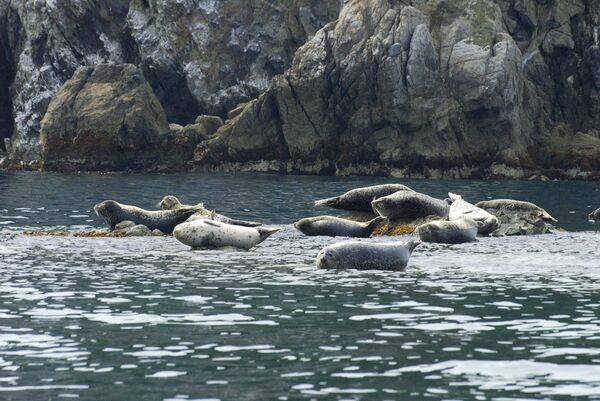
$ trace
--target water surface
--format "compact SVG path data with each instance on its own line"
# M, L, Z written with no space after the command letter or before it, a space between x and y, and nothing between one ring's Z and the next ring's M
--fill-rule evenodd
M413 188L439 197L452 190L473 201L494 197L529 199L546 207L570 232L524 238L491 238L464 245L426 245L416 249L406 273L316 271L313 259L320 248L341 239L302 236L289 225L297 218L329 212L312 206L312 201L358 186L399 180L371 178L304 177L261 175L118 175L114 176L11 173L0 177L0 400L70 399L93 400L303 400L559 400L600 399L600 236L585 217L600 200L599 183L549 182L406 181ZM283 230L250 252L190 250L171 238L126 238L29 237L19 234L25 229L84 229L103 225L90 210L95 202L108 198L149 207L170 192L189 202L202 201L228 215L278 224Z

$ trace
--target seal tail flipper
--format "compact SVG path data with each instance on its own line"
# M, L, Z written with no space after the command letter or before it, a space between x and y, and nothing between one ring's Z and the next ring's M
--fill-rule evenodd
M543 220L547 220L555 222L558 222L558 220L556 219L546 211L544 210L543 209L541 216L541 217Z
M385 219L386 217L376 208L375 203L378 198L376 197L375 196L371 202L371 206L372 210L376 217L377 216L382 217Z
M260 239L259 243L263 242L265 239L279 231L280 231L280 228L256 227L258 228L256 228L259 233L260 237Z
M385 221L385 217L378 215L378 216L371 220L372 221L367 222L367 228L370 234L371 233L384 221Z
M335 196L337 197L333 197L315 201L314 204L316 206L321 206L336 207L338 203L339 199L339 196Z

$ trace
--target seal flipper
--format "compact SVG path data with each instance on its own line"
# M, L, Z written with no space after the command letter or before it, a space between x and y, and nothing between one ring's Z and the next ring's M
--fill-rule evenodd
M372 234L372 233L380 224L381 223L386 220L386 218L382 216L379 215L367 223L366 227L369 233Z
M314 204L316 206L326 206L335 208L338 204L340 196L335 196L337 197L333 197L315 201Z
M407 244L409 251L409 252L411 255L415 248L421 244L422 244L422 241L418 240L411 240L413 241L409 241Z
M230 219L230 220L229 224L246 227L257 227L262 226L262 223L250 221L246 221L240 220Z
M258 243L262 242L270 236L274 234L279 231L280 231L280 228L279 228L258 227L256 229L260 235L260 239Z

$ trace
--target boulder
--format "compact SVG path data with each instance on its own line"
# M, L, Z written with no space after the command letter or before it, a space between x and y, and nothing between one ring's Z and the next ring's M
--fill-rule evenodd
M135 226L135 223L133 221L125 220L115 225L115 231L125 231L129 229L134 226Z
M195 124L202 126L207 136L211 136L223 125L223 121L221 117L217 116L204 115L200 115L195 119Z
M495 236L532 235L544 234L551 233L551 230L555 228L540 218L527 213L519 213L507 211L499 211L494 215L498 218L500 225L491 235Z
M127 229L124 235L127 237L133 237L148 236L152 236L155 234L149 228L144 225L139 224L141 225L136 225Z
M99 65L79 68L70 80L65 83L53 98L41 123L40 136L43 168L47 170L62 171L86 170L91 171L139 169L146 168L155 163L157 147L162 137L169 134L169 127L164 111L149 85L138 68L129 64L121 65Z

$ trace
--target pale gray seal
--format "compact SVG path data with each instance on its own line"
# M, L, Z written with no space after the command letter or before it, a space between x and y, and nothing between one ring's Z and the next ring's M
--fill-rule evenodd
M349 242L343 242L328 246L322 249L318 254L316 260L317 267L321 269L346 269L369 270L404 270L414 249L422 242L420 241L381 243L351 241Z
M533 214L533 215L542 219L556 222L558 221L544 209L533 203L509 199L494 199L496 200L482 201L477 203L474 205L496 215L500 211L504 211L508 212L513 211L517 213Z
M600 221L600 208L596 210L589 214L589 219L597 222Z
M232 219L228 217L209 210L205 208L203 203L198 203L195 207L201 208L195 215L190 218L190 221L201 219L210 218L210 219L228 224L250 227L255 227L263 225L257 222L240 220ZM193 207L195 206L181 204L178 198L172 195L167 195L158 203L162 210L176 210L183 207Z
M415 232L423 242L427 242L453 244L456 244L476 241L478 230L478 222L470 218L463 217L459 219L450 221L434 221L418 226Z
M379 216L368 222L362 223L332 216L317 216L319 217L304 218L294 223L294 227L303 233L308 236L328 236L333 237L340 236L369 238L376 227L386 218Z
M315 206L327 206L338 209L353 211L369 212L372 213L371 203L374 199L389 195L399 191L407 191L412 192L413 190L404 185L398 184L385 184L373 186L358 188L349 191L339 196L316 201Z
M483 209L463 200L461 195L449 193L449 197L452 203L449 212L449 220L456 220L463 217L467 217L472 219L479 223L478 233L481 235L488 235L495 231L499 226L498 218Z
M251 227L246 227L228 224L211 220L202 220L200 219L178 225L173 232L174 237L179 241L195 249L204 249L229 247L233 247L247 250L257 245L273 234L280 230L279 228Z
M450 205L447 201L434 198L424 194L412 191L401 191L372 201L372 208L379 214L391 220L406 219L415 219L430 216L439 216L447 219L450 209Z
M96 214L102 217L109 226L111 230L115 229L116 224L127 220L131 221L137 225L141 224L147 227L151 230L157 229L164 233L172 233L175 226L184 222L191 216L199 210L199 207L186 207L175 210L163 211L150 211L133 206L121 204L112 200L107 200L93 206Z

